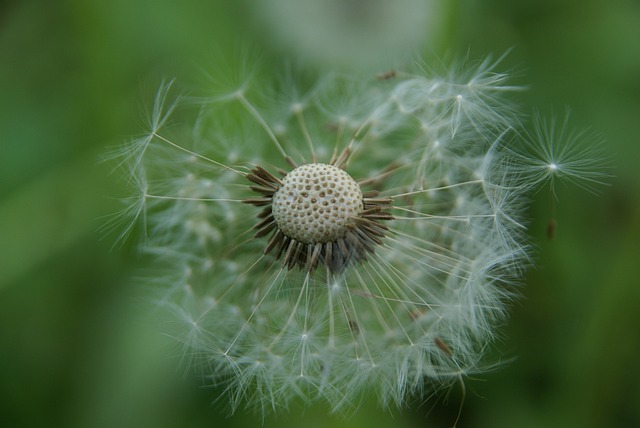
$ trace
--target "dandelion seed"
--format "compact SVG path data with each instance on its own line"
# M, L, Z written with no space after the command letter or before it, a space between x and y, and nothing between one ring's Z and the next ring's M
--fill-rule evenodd
M569 113L561 120L553 116L546 118L537 112L533 118L533 131L525 132L523 152L515 153L519 157L520 171L527 181L534 183L548 182L554 194L556 181L566 181L594 193L597 187L603 185L610 176L607 171L608 163L606 158L602 153L602 145L593 134L586 131L575 131L569 128Z
M588 169L597 162L578 157L584 151L556 149L555 138L538 138L530 153L514 146L515 111L502 101L499 94L510 89L503 74L495 73L487 60L464 76L432 77L421 71L396 71L363 81L339 75L326 76L318 86L281 93L277 100L255 102L257 85L243 80L242 88L225 88L199 105L195 130L165 127L168 104L175 116L183 113L176 105L167 103L166 86L158 93L148 136L117 153L120 165L129 165L139 193L123 214L142 221L147 239L144 247L163 268L157 279L160 304L178 324L172 335L185 344L185 362L211 374L212 382L224 384L232 410L242 405L264 412L285 410L293 399L325 402L336 412L355 408L365 394L375 393L384 406L403 406L412 396L455 383L484 369L483 356L495 337L495 327L504 315L515 284L528 261L525 229L520 219L523 198L546 179L560 175L582 184L598 181L603 175ZM244 116L238 120L209 120L235 105ZM251 132L239 140L239 129Z

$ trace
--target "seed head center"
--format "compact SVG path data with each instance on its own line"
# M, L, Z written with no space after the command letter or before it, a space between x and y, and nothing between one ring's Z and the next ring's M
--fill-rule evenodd
M363 209L363 197L361 189L357 183L350 175L340 168L331 165L316 163L311 163L297 167L283 178L281 187L274 193L272 205L273 216L279 229L290 238L306 244L310 244L331 242L344 237L350 217L359 216Z

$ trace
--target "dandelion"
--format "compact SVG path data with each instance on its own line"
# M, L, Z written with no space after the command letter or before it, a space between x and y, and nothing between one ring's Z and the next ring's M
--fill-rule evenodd
M353 409L368 392L376 394L383 406L404 406L409 400L484 370L491 364L484 359L514 293L514 286L529 261L522 207L528 193L551 172L541 170L535 154L555 154L544 135L532 134L540 149L531 156L516 148L520 119L502 95L511 89L504 75L493 72L493 62L485 61L461 75L433 76L419 66L417 71L396 70L362 78L337 74L313 81L301 75L287 74L285 89L268 94L248 78L208 98L170 103L171 83L160 87L148 134L118 152L120 165L127 166L138 193L123 214L144 221L144 250L153 256L158 268L153 279L159 304L175 323L171 334L184 345L185 358L216 384L224 385L232 411L242 405L264 412L283 410L295 400L325 403L335 412ZM593 165L569 148L555 165L589 181L595 177L577 167ZM523 170L537 171L523 178Z

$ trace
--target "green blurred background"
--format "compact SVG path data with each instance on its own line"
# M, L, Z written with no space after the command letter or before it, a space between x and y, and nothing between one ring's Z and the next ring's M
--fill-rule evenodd
M324 410L312 408L273 418L239 414L229 418L223 406L211 404L218 391L201 387L200 380L176 370L177 359L156 325L148 320L144 293L135 287L135 251L133 243L112 250L113 236L101 237L97 230L106 220L102 217L120 208L113 196L123 195L123 185L99 159L108 146L119 144L142 129L140 108L164 76L189 81L199 67L208 67L215 52L232 50L254 38L259 50L266 31L255 24L255 10L248 1L90 0L4 0L0 4L0 427L135 427L298 426L400 427L451 426L460 403L460 391L390 414L370 404L346 421L326 416ZM539 192L529 213L538 264L529 274L498 347L504 358L515 358L497 370L467 383L468 392L458 427L640 427L640 187L640 3L636 0L459 0L450 4L443 27L444 36L425 50L439 54L465 55L475 58L513 48L503 65L521 71L515 80L530 87L520 98L532 109L561 111L569 105L574 127L589 127L603 136L615 166L610 184L597 196L572 187L559 187L557 236L550 241L544 232L551 213L550 194Z

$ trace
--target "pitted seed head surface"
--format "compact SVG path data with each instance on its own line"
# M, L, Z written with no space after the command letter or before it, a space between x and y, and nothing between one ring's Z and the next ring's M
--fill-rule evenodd
M282 179L282 184L273 197L272 212L279 229L288 237L307 244L332 242L345 236L348 221L350 217L359 215L363 209L363 196L360 188L356 181L342 169L331 165L315 163L298 166Z

